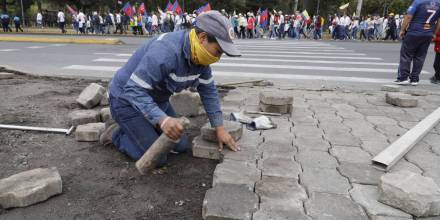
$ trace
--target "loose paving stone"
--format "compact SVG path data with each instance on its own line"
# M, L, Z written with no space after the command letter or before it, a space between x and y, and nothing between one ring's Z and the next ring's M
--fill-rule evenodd
M317 138L301 137L302 136L295 138L293 141L293 145L296 146L299 152L308 151L321 151L328 152L329 147L330 149L330 145L328 142L321 138Z
M332 169L337 167L338 165L336 159L329 154L328 152L316 151L303 151L305 152L301 152L296 156L296 160L300 163L302 167L313 168L323 168Z
M402 107L416 107L418 104L418 100L415 98L407 94L399 93L386 93L386 103L397 106Z
M379 195L379 191L377 186L372 186L356 184L353 184L353 188L349 191L353 200L364 208L368 215L372 219L376 219L379 217L389 217L402 219L412 219L412 216L400 210L384 204L379 202L378 203Z
M94 107L99 104L106 91L105 88L100 85L95 83L91 83L88 87L85 88L79 96L76 101L83 107L89 109L93 108Z
M109 95L107 91L103 96L101 100L100 101L99 105L102 106L108 106L109 104Z
M238 141L242 136L243 132L243 128L242 124L238 122L228 121L225 120L224 123L225 130L230 134L235 141ZM201 135L204 140L216 143L218 142L215 128L211 127L210 123L206 123L201 129Z
M305 203L305 208L308 215L317 220L368 220L368 217L360 206L347 197L342 195L326 193L313 193L311 199Z
M429 94L430 93L426 90L414 89L409 89L405 91L405 93L413 96L428 96Z
M384 86L383 85L381 89L382 91L391 92L400 92L401 88L400 86L396 85L385 85Z
M70 112L68 115L69 118L72 126L76 126L91 123L95 123L100 121L100 112L99 112L95 110L77 110Z
M349 162L353 163L370 164L372 159L371 155L363 150L359 147L353 147L339 146L335 146L330 149L330 154L336 157L336 159L340 162Z
M179 93L175 94L170 97L170 102L173 107L178 116L192 117L204 114L205 112L201 101L200 96L198 93L192 92L186 90Z
M300 183L305 186L306 189L309 195L314 192L322 192L339 194L343 195L347 195L348 191L351 187L346 178L345 178L338 173L336 169L311 168L303 167L304 171L300 175Z
M217 184L214 188L207 190L203 203L202 216L204 220L230 219L251 220L254 212L258 210L258 198L254 193L250 191L244 186L229 184Z
M396 125L397 123L398 122L388 117L380 116L368 116L366 117L368 121L375 125Z
M197 136L193 141L193 146L192 150L194 158L195 157L209 159L216 160L220 160L221 156L220 157L220 152L218 146L218 144L211 142L205 141L201 136Z
M54 167L45 169L40 168L22 172L0 180L0 207L5 209L15 207L25 207L39 202L44 201L53 196L62 193L62 180L58 170Z
M252 167L246 163L237 161L228 160L220 164L218 164L214 172L213 179L213 188L218 184L228 184L245 185L249 190L253 192L255 183L261 179L261 171L256 168L256 163Z
M293 96L285 92L279 91L262 91L264 92L260 92L259 96L260 102L269 105L292 105L293 103Z
M350 163L344 162L338 167L338 171L344 176L348 178L351 183L356 183L370 185L378 185L380 180L381 175L385 174L384 173L384 172L374 168L370 165L368 164Z
M0 80L6 79L10 79L14 78L15 74L12 73L0 72Z
M372 155L376 155L383 151L385 149L390 145L388 142L384 141L379 141L371 140L373 141L367 140L369 141L362 141L361 148L366 151Z
M381 202L400 209L419 217L435 216L440 215L440 188L434 181L432 178L424 177L419 174L408 171L397 171L399 172L385 174L381 177L381 181L379 185L380 193L379 201Z
M90 124L79 125L76 129L75 133L75 137L76 141L83 142L92 142L99 141L100 136L105 129L105 123L88 123Z
M302 211L296 210L286 210L266 209L261 209L256 212L255 212L252 219L255 220L306 220L312 220L309 216L305 215L306 214Z
M298 209L302 208L302 202L307 199L307 195L303 187L299 185L296 179L275 177L264 177L263 179L257 182L255 187L255 191L260 198L260 202L265 204L267 208L269 206L274 208L279 207L284 207L281 209L287 210Z
M102 109L101 109L100 113L100 117L102 122L107 122L107 121L112 119L112 117L111 113L110 108L104 108Z
M264 112L274 113L285 114L291 113L292 109L293 108L291 104L285 105L271 105L260 102L259 105L261 111Z
M258 168L262 170L262 173L263 177L269 176L273 177L277 177L290 178L298 179L298 175L301 171L301 169L299 165L292 159L280 158L271 157L269 158L263 159L258 161Z
M223 106L237 106L239 107L244 105L246 100L245 95L241 94L236 94L232 95L229 93L228 95L223 98L222 103Z

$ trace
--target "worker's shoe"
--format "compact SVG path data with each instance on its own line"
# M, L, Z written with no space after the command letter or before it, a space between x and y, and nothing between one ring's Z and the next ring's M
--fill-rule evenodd
M435 77L431 77L430 80L431 83L436 84L440 84L440 79L439 79Z
M112 142L112 138L113 134L119 127L117 123L116 123L109 125L101 135L100 138L100 144L105 145L103 146L108 146L113 144Z

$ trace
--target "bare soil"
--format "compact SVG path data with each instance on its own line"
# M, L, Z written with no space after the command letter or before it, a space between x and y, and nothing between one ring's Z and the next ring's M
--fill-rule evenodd
M163 175L152 175L140 176L136 169L133 161L112 147L105 147L97 143L75 142L73 135L67 136L60 134L56 134L0 129L0 179L23 171L43 167L57 167L62 177L63 183L63 193L48 200L25 208L0 209L0 219L129 219L201 219L202 202L206 191L211 187L212 175L216 162L192 157L190 152L169 158L167 173ZM17 75L14 79L0 80L0 123L7 124L48 127L69 128L67 114L74 109L80 108L75 102L76 97L91 81ZM100 82L103 86L107 83Z

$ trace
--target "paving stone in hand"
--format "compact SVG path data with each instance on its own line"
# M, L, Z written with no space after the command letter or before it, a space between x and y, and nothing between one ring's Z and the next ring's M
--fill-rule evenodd
M182 92L175 94L174 95L170 97L170 102L176 112L179 116L191 117L201 115L205 113L200 97L201 96L197 93L192 92L188 91L182 91Z
M323 168L332 169L336 168L338 164L337 163L336 159L327 152L317 151L304 151L297 154L296 159L304 169L304 167L311 168Z
M384 172L374 168L370 165L368 164L350 163L344 162L338 167L338 171L344 176L348 178L351 183L356 183L370 185L378 185L380 180L381 175L385 174L384 173Z
M313 193L311 199L305 203L306 213L310 216L315 219L341 220L367 220L369 219L363 210L362 207L355 203L349 198L346 196L336 194L326 193Z
M213 188L218 184L229 184L242 185L246 186L249 190L253 192L255 183L261 179L261 171L256 168L256 163L252 166L247 163L243 162L229 160L219 164L218 164L214 172L213 179Z
M258 168L262 170L262 173L263 177L269 176L276 177L291 178L298 179L298 175L301 171L301 169L298 163L296 163L293 159L279 158L272 157L270 158L263 159L258 161Z
M330 149L330 153L335 157L336 157L339 162L347 162L365 164L370 164L371 162L372 156L368 153L364 151L359 147L336 146L335 146Z
M300 175L300 183L305 186L306 189L309 195L314 192L322 192L346 195L348 194L348 191L351 187L347 179L339 174L336 169L311 168L303 167L304 171Z
M257 160L257 159L261 159L262 156L260 152L258 152L256 146L251 146L243 145L239 144L241 151L234 152L228 149L223 149L220 156L222 161L227 160L241 161L244 162L256 164Z

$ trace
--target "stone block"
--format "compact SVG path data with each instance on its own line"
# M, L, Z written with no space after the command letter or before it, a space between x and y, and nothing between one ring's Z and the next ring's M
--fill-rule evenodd
M341 146L361 146L361 142L359 138L344 130L336 130L338 129L332 130L327 130L329 129L323 131L325 131L325 139L329 141L334 147L336 145Z
M387 93L386 96L386 103L397 106L402 107L417 107L418 103L418 100L410 95L401 93Z
M100 85L95 83L91 83L88 87L85 88L79 96L76 101L83 107L89 109L93 108L99 104L106 91L105 88Z
M261 209L256 212L255 212L252 219L255 220L311 220L313 219L306 215L303 211L293 209L289 210L264 209L260 208Z
M353 163L370 164L372 159L371 155L363 150L359 147L355 147L337 146L332 147L330 150L331 155L335 156L339 162L349 162Z
M221 154L218 147L218 144L206 141L200 136L197 136L193 141L193 146L192 150L193 154L194 157L210 159L215 160L220 160L221 156L219 155Z
M279 91L262 91L264 92L260 92L259 96L260 102L268 105L275 105L279 106L286 105L292 105L293 103L293 96L285 92Z
M349 198L345 196L336 194L326 193L313 193L310 200L305 203L306 213L314 219L325 220L367 220L369 219L363 210L362 207L355 203Z
M0 180L0 207L4 208L21 207L25 207L39 202L44 201L53 196L62 193L62 180L60 175L55 167L44 169L40 168L22 172Z
M329 142L321 138L313 138L297 136L295 140L294 138L293 144L297 147L299 152L306 151L321 151L328 152L328 150L330 147L330 146Z
M389 173L382 176L379 186L380 197L378 201L402 210L418 217L436 216L440 215L440 189L439 187L432 178L427 177L408 171L400 171L393 173Z
M181 116L190 117L201 115L205 113L200 97L201 96L197 93L192 92L188 91L183 91L180 93L178 93L171 96L170 101L170 102L174 109L177 114L177 115Z
M276 177L291 178L298 179L298 175L301 171L301 169L298 163L296 163L293 159L279 158L272 157L270 158L263 159L258 161L258 169L262 169L262 173L263 177L271 176L272 177Z
M90 124L79 125L76 129L75 134L75 138L77 141L84 142L92 142L99 141L100 136L105 129L105 123L88 123Z
M261 111L264 112L274 113L285 114L290 114L292 110L292 106L291 104L283 105L273 105L267 104L260 102L259 105Z
M350 191L351 196L355 202L362 206L365 210L371 219L377 219L381 217L392 217L402 219L402 220L407 219L407 220L412 219L412 216L402 211L389 206L382 203L378 202L379 196L379 191L377 186L362 185L358 184L353 184L353 188Z
M299 153L296 157L296 160L300 163L303 168L305 167L310 168L318 168L335 169L338 165L336 159L329 154L328 152L316 151L304 151Z
M101 118L100 116L100 112L99 112L95 110L77 110L70 112L68 115L69 118L72 126L76 126L85 124L92 123L100 122Z
M266 141L260 145L259 149L263 152L262 153L263 158L268 158L272 157L285 158L293 159L295 154L296 154L296 148L292 146L292 143L285 143L282 138L277 140L270 140Z
M342 176L338 173L336 169L311 168L307 168L305 167L303 171L300 175L300 184L304 185L309 194L316 192L323 192L336 194L347 195L348 191L351 187L346 178Z
M413 89L409 89L405 91L406 94L414 96L428 96L430 94L427 90Z
M261 179L261 171L256 168L256 164L250 165L244 162L235 161L231 160L228 160L220 164L218 164L214 172L213 179L213 188L218 184L229 184L242 185L246 186L249 190L253 192L254 190L255 183Z
M222 150L221 155L221 160L231 160L252 163L256 164L257 159L261 159L261 153L258 152L256 146L253 147L239 144L241 150L236 152L232 151L227 148Z
M100 117L102 122L107 122L107 121L112 119L112 117L111 113L110 108L104 108L102 109L101 109L100 113Z
M304 188L300 185L296 179L289 178L271 177L264 177L263 179L257 182L255 187L255 191L260 198L260 203L273 204L281 204L290 205L289 209L295 209L299 207L295 204L300 204L308 198Z
M107 91L102 98L99 104L101 106L109 106L109 95Z
M204 220L216 220L223 219L225 220L230 219L251 220L254 212L258 210L258 197L245 186L226 184L218 184L213 188L208 190L203 201L202 216Z
M380 180L381 175L385 174L384 173L384 172L374 168L371 165L367 164L351 163L343 162L338 168L339 172L344 176L348 178L351 183L355 183L369 185L378 185Z
M400 92L401 88L400 86L396 85L383 85L381 89L382 91L391 92Z
M235 141L238 141L242 136L243 132L243 128L242 124L238 122L228 121L225 120L224 123L225 130L230 134ZM218 142L215 128L211 127L210 123L206 123L201 129L201 135L203 139L207 141L216 143Z
M14 78L15 74L12 73L0 72L0 80L6 79L10 79Z

